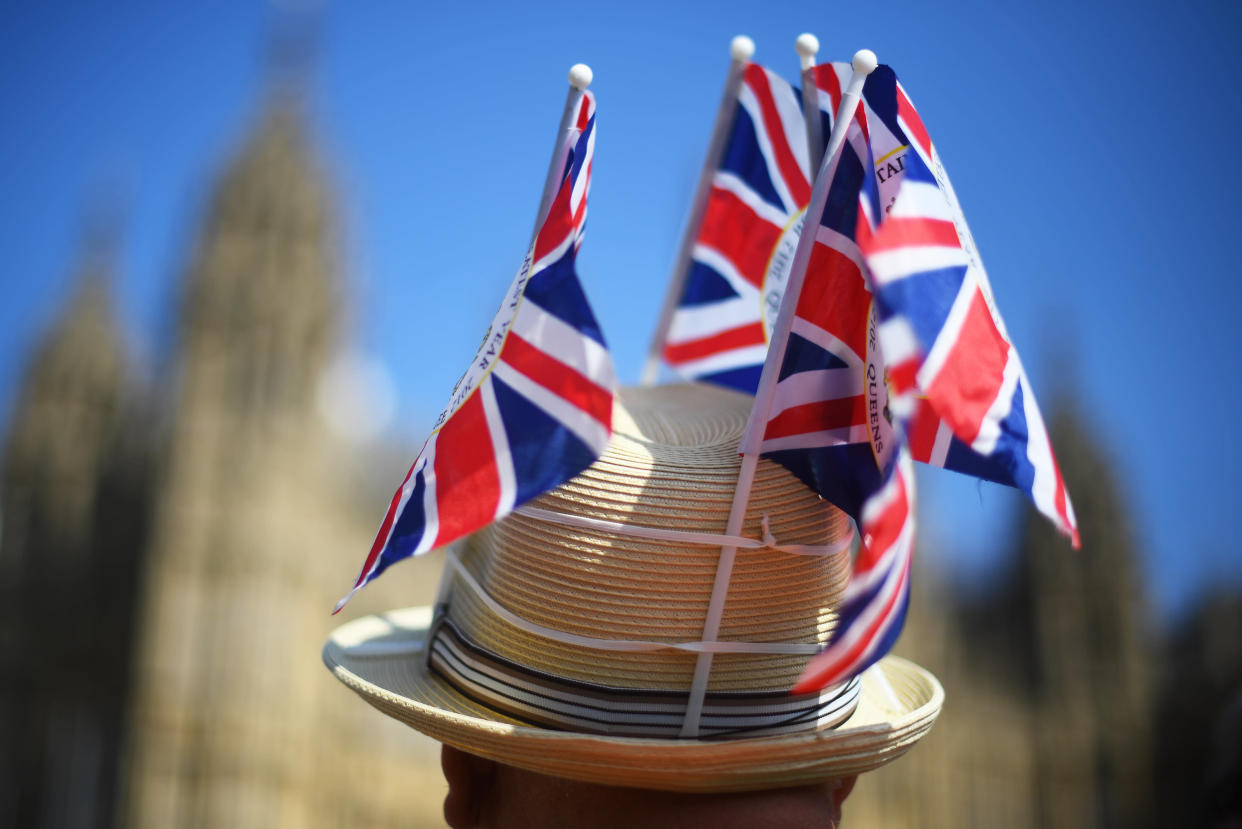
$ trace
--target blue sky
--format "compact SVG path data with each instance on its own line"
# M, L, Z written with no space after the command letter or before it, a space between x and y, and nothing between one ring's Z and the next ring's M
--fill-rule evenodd
M1242 446L1226 414L1240 411L1232 361L1241 351L1242 286L1231 253L1242 174L1228 147L1242 124L1232 73L1242 14L1236 3L846 4L724 3L524 4L331 3L325 6L313 84L313 131L340 201L350 331L357 346L385 363L399 391L397 430L417 445L476 346L525 249L572 63L592 65L600 123L588 231L579 266L624 381L636 381L719 96L732 35L746 32L759 44L755 59L795 80L794 37L805 30L819 35L825 61L867 46L897 70L936 142L973 229L1007 323L1045 407L1058 392L1073 397L1096 433L1128 497L1152 590L1165 614L1179 612L1205 584L1242 577L1232 518ZM151 362L169 336L170 315L211 182L262 106L265 50L273 14L259 3L6 3L0 10L0 352L0 410L8 411L26 353L67 293L86 207L102 193L120 193L126 212L116 293L136 351ZM946 557L963 579L987 580L1007 545L1000 535L1018 503L1007 491L942 474L923 477L925 549Z

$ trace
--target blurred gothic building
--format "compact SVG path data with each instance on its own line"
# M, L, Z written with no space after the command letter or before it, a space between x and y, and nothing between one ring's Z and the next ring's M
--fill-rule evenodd
M1064 826L1155 827L1154 687L1157 655L1124 503L1109 464L1064 403L1049 424L1066 484L1073 496L1082 538L1082 551L1073 551L1046 520L1029 510L1024 517L1007 579L985 597L957 597L931 573L921 574L906 633L896 650L929 667L946 686L947 706L931 735L907 758L860 782L850 806L862 826L1031 827Z
M353 576L404 452L382 470L358 470L361 453L327 428L316 404L322 375L344 341L334 197L309 139L299 97L274 92L214 189L188 265L174 342L155 381L140 378L113 310L107 240L88 239L72 296L33 352L4 437L0 505L0 827L183 827L438 826L442 794L435 744L364 707L324 672L317 653L333 621L327 613ZM1186 623L1163 652L1154 642L1124 503L1108 464L1067 407L1061 407L1053 432L1083 530L1083 553L1073 553L1036 517L1024 522L1007 584L984 599L960 596L929 572L919 578L901 651L937 672L949 692L944 715L928 739L903 760L861 780L845 811L854 827L982 827L1210 825L1237 805L1242 727L1242 600L1222 594ZM429 600L438 561L410 563L354 600L350 615Z
M406 452L393 453L379 475L357 468L364 453L329 428L316 403L326 369L343 345L342 293L332 192L307 134L301 95L285 86L271 92L262 113L214 188L188 267L173 346L158 381L141 383L112 308L109 245L90 240L73 297L34 352L5 437L0 512L0 826L270 827L435 825L441 808L436 747L362 706L326 674L317 654L335 621L328 614L349 585L374 532L375 512L397 474ZM351 615L429 600L437 574L432 561L351 604Z
M1055 404L1049 430L1079 519L1083 549L1075 552L1034 509L1026 509L1016 540L1007 578L986 596L958 595L932 571L918 574L905 633L895 650L932 669L946 687L947 705L931 734L904 759L860 780L845 810L851 824L863 827L1233 827L1242 825L1242 593L1222 585L1168 636L1160 637L1145 590L1125 499L1111 463L1068 400ZM920 550L925 561L936 551Z

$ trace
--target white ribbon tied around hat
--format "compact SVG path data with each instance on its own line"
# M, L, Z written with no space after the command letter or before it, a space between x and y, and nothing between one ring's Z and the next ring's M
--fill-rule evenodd
M490 596L450 549L446 555L445 567L452 568L466 586L495 614L513 626L532 634L573 646L607 651L640 652L670 649L701 653L776 654L813 655L822 649L822 644L727 641L693 641L671 642L603 639L573 634L540 625L511 612ZM615 533L650 540L718 547L728 544L741 549L771 549L797 555L818 556L835 555L847 549L853 541L853 529L841 539L831 545L781 545L771 533L767 515L762 517L763 539L637 526L583 516L571 515L523 505L514 511L523 516L583 529ZM346 650L352 656L385 656L417 652L425 646L422 640L381 641L363 642Z

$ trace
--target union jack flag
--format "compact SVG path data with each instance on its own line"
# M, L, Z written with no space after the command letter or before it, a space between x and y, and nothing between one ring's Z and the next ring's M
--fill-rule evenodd
M783 355L775 355L780 367L766 424L752 420L751 430L763 429L760 447L764 456L783 464L824 497L854 517L862 532L862 548L841 605L836 630L824 652L811 661L795 690L800 692L832 685L865 669L888 651L900 633L908 602L910 568L915 537L914 480L902 430L889 399L886 372L865 264L856 240L860 200L879 196L880 177L871 161L864 108L860 107L833 166L825 204Z
M1028 382L1003 327L965 220L927 132L891 68L881 66L869 76L833 181L823 224L834 232L816 237L867 276L876 302L868 308L892 398L888 408L899 426L896 471L862 506L864 553L856 562L836 630L826 650L810 662L796 690L832 684L869 666L891 648L904 621L913 544L913 481L908 473L906 436L919 459L1021 488L1078 545L1073 513ZM828 64L815 70L823 111L836 112L850 67L844 64ZM837 218L832 206L841 207L857 181L855 215Z
M890 67L881 66L868 78L857 118L876 177L875 185L881 212L890 209L905 175L905 155L910 148L897 122L897 101L900 96L906 102L902 107L914 111ZM1014 486L1013 476L1006 465L998 459L978 454L956 436L924 397L916 395L907 427L909 449L914 460L999 483ZM815 80L821 103L821 114L826 128L841 99L842 91L851 71L850 64L838 62L819 66L815 71ZM962 216L959 227L968 235L969 231ZM952 190L945 177L946 189Z
M754 394L767 348L768 330L776 314L811 187L805 123L798 90L768 70L754 63L747 65L739 92L735 118L721 164L716 172L682 294L667 333L663 354L665 361L680 374Z
M915 492L911 457L903 443L897 449L882 486L867 499L863 508L861 522L863 542L838 611L837 626L827 647L810 660L791 692L804 693L833 685L863 671L890 651L901 632L908 607L910 574L915 538Z
M513 509L573 478L600 457L609 439L615 381L612 361L576 274L576 253L583 234L595 137L595 106L592 94L586 91L567 138L568 150L559 187L543 222L472 363L457 384L434 429L393 498L352 591L336 606L338 612L353 594L395 562L451 543L510 513Z
M875 290L881 346L887 358L895 402L903 417L916 416L908 433L921 459L1019 488L1078 546L1076 520L1030 385L992 297L990 285L954 191L920 117L890 67L879 67L868 79L865 94L869 147L877 172L879 191L874 198L860 198L857 238ZM839 78L840 68L818 71L817 78Z
M865 162L865 136L856 125L847 136L847 143L838 160L793 319L760 446L763 455L783 465L820 494L861 523L864 502L882 486L897 445L881 353L863 263L853 236L859 193L874 178Z

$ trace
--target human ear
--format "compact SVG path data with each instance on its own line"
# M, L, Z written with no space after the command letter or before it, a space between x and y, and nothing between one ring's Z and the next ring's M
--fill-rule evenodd
M444 804L444 815L446 823L453 829L473 829L478 826L482 809L490 795L496 771L496 763L470 754L446 744L442 746L441 767L449 788Z
M833 781L834 785L830 793L833 800L834 808L834 826L840 823L842 811L842 804L851 792L855 785L857 780L857 775L845 777Z

